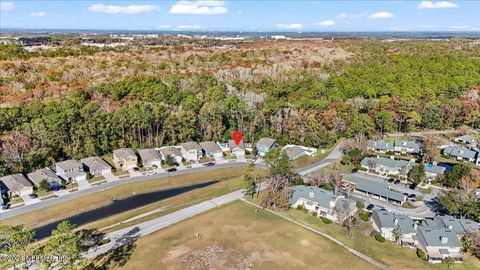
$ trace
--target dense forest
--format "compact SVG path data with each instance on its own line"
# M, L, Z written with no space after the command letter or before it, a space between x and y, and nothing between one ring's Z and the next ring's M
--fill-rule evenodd
M340 137L352 137L359 133L371 137L387 132L426 129L456 128L465 124L477 129L480 124L480 47L466 40L384 42L366 39L331 42L263 42L239 45L229 49L160 46L122 49L114 51L82 51L78 54L29 56L22 58L8 56L10 51L20 48L9 48L1 53L4 60L0 61L0 113L1 157L0 174L29 171L65 159L107 154L119 147L145 148L176 144L189 140L227 140L234 130L242 130L247 141L253 141L263 136L272 136L282 143L292 143L318 147L330 146Z

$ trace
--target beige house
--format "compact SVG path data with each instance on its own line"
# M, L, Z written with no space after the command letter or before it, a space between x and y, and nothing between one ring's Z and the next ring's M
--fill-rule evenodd
M113 151L113 160L112 160L116 168L122 170L128 170L137 167L137 157L133 150L129 148L121 148L123 149L118 149Z
M157 150L153 148L148 148L150 149L142 149L138 150L139 155L141 159L142 163L145 168L155 168L153 169L161 168L161 164L162 160Z
M81 162L88 171L93 175L98 176L108 174L112 173L111 172L111 166L105 161L101 158L97 156L92 156L94 157L89 157L82 159L81 158Z
M51 169L47 168L42 168L44 169L39 169L31 173L27 174L27 176L34 184L37 188L40 187L42 181L45 180L49 183L50 188L58 188L62 186L62 181L60 177L54 173Z
M7 193L9 197L14 196L26 196L33 193L33 187L26 177L21 174L13 174L15 175L11 175L5 176L0 178L2 193Z

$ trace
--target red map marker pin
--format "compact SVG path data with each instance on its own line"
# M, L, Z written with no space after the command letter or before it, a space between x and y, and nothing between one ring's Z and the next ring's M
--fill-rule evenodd
M232 138L237 145L239 144L242 139L243 136L241 132L237 131L236 131L232 134Z

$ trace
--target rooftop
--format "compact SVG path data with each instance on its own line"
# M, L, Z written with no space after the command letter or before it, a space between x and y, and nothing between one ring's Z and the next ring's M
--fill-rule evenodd
M372 213L372 217L374 220L378 220L380 227L389 228L394 228L398 227L403 233L414 233L416 232L413 220L409 217L405 215L394 214L384 210L374 210Z
M138 153L142 161L143 162L160 161L161 161L161 159L160 155L157 150L153 148L148 148L150 149L142 149L138 150Z
M392 151L394 150L394 146L393 143L387 142L383 140L377 140L375 141L371 141L368 143L370 147L376 149L376 150L387 151Z
M436 247L461 247L458 237L454 231L447 228L439 228L423 227L419 227L417 235L421 236L425 241L427 246Z
M90 171L96 170L111 169L111 166L105 161L101 158L97 156L92 156L94 157L88 157L81 160L81 163L88 167Z
M408 140L404 140L396 139L394 143L395 147L408 148L413 149L413 151L417 153L420 152L420 145L415 141Z
M181 152L175 147L171 146L166 146L168 147L163 147L159 149L160 154L165 158L168 156L174 157L177 156L177 157L181 156Z
M289 147L284 150L285 154L290 158L292 158L306 151L306 150L301 147L297 146L292 146L294 147Z
M270 148L274 145L276 141L274 139L270 138L261 138L256 144L257 148L260 147L265 147Z
M447 154L452 156L465 158L470 159L474 159L477 153L474 151L467 148L463 146L448 146L443 150L444 154Z
M44 169L39 169L33 172L28 174L27 177L37 186L39 186L42 181L43 180L47 180L49 183L54 182L61 182L61 180L53 171L48 168L42 168Z
M219 145L213 141L204 141L206 142L201 142L200 145L202 148L206 153L210 153L223 152Z
M0 181L10 190L8 191L15 191L13 192L20 191L26 187L32 187L32 185L24 175L20 174L15 174L13 175L9 175L2 177L0 177Z
M132 149L128 148L120 148L122 149L117 149L113 151L113 154L116 158L126 160L132 159L136 159L137 158L134 151Z
M191 142L186 142L181 144L181 148L182 146L185 150L189 151L190 150L196 150L200 152L201 150L202 152L202 148L197 142L189 141Z
M446 168L441 166L429 163L426 163L424 164L425 172L437 174L443 174L445 172Z
M72 160L67 160L60 162L56 162L58 163L54 164L60 168L65 171L68 170L82 167L82 165L76 160L70 159Z
M392 200L399 201L404 201L406 196L401 193L389 190L389 185L382 182L378 182L373 180L369 180L369 179L357 173L355 174L351 174L347 176L349 180L356 184L356 189L366 192L378 195Z
M332 192L318 187L301 185L297 186L294 186L290 200L291 205L292 204L298 201L299 198L303 198L319 204L322 208L330 209L330 203L336 201L336 196Z
M245 148L245 146L243 140L240 141L239 144L236 144L234 140L230 140L228 141L228 145L230 149L231 150L236 149L240 149L244 150Z

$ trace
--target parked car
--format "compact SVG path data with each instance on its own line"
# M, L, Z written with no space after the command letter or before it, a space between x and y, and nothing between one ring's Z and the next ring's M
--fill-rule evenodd
M173 167L166 169L167 172L173 172L177 171L177 169Z
M139 168L138 167L134 167L133 170L133 171L138 172L139 170Z
M396 180L393 178L389 178L388 181L390 183L394 182Z
M10 208L10 204L5 204L3 205L2 205L1 209L4 210L8 210Z
M407 196L409 197L407 198L416 198L416 194L411 194Z
M366 207L367 210L371 210L376 206L374 204L370 204Z
M213 162L209 162L204 164L203 165L207 167L213 166L216 164Z
M393 181L395 182L393 183L397 185L400 184L401 181L397 179L398 180Z
M409 193L403 193L403 195L407 196L408 197L409 197Z
M417 185L416 184L413 184L409 185L409 188L413 190L415 190L415 189Z
M33 199L37 198L37 194L32 193L32 194L27 195L32 199Z

